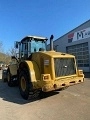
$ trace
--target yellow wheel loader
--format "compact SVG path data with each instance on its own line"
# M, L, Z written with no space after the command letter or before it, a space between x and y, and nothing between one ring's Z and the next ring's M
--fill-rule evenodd
M46 46L47 38L34 36L27 36L20 41L21 42L16 42L15 46L18 50L18 54L15 55L17 56L12 56L12 65L11 63L8 67L7 78L8 85L10 86L14 85L17 80L17 84L18 83L21 96L25 99L28 99L30 95L32 95L37 91L49 92L50 91L56 90L80 83L84 81L84 75L82 70L78 70L76 65L76 61L75 56L68 54L60 52L57 52L53 50L53 35L51 35L50 40L50 51L46 51Z

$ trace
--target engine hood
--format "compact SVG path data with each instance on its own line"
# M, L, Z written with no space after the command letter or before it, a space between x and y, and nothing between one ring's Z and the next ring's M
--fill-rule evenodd
M56 58L61 57L71 57L69 58L74 57L76 56L65 53L53 51L44 51L42 52L42 51L38 53L44 54L50 57Z

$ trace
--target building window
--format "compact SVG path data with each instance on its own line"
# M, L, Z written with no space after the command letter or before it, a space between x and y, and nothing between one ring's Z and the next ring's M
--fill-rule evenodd
M67 46L66 48L66 52L70 54L75 55L76 59L76 60L78 67L89 67L89 53L88 46L88 42L85 42L87 43L78 44L71 46Z

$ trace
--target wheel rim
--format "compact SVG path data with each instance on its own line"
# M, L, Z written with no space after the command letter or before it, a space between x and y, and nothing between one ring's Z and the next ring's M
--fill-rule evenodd
M22 75L21 80L21 88L24 92L26 89L26 81L24 77Z

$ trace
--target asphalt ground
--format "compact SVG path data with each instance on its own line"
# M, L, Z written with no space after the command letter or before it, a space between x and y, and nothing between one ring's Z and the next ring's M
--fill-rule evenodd
M48 93L45 98L41 99L39 98L35 98L31 100L24 100L20 95L18 87L9 87L5 81L5 84L2 80L2 71L0 71L0 120L90 120L90 75L89 73L85 73L85 79L84 83L78 84L70 87L62 91L57 91Z

